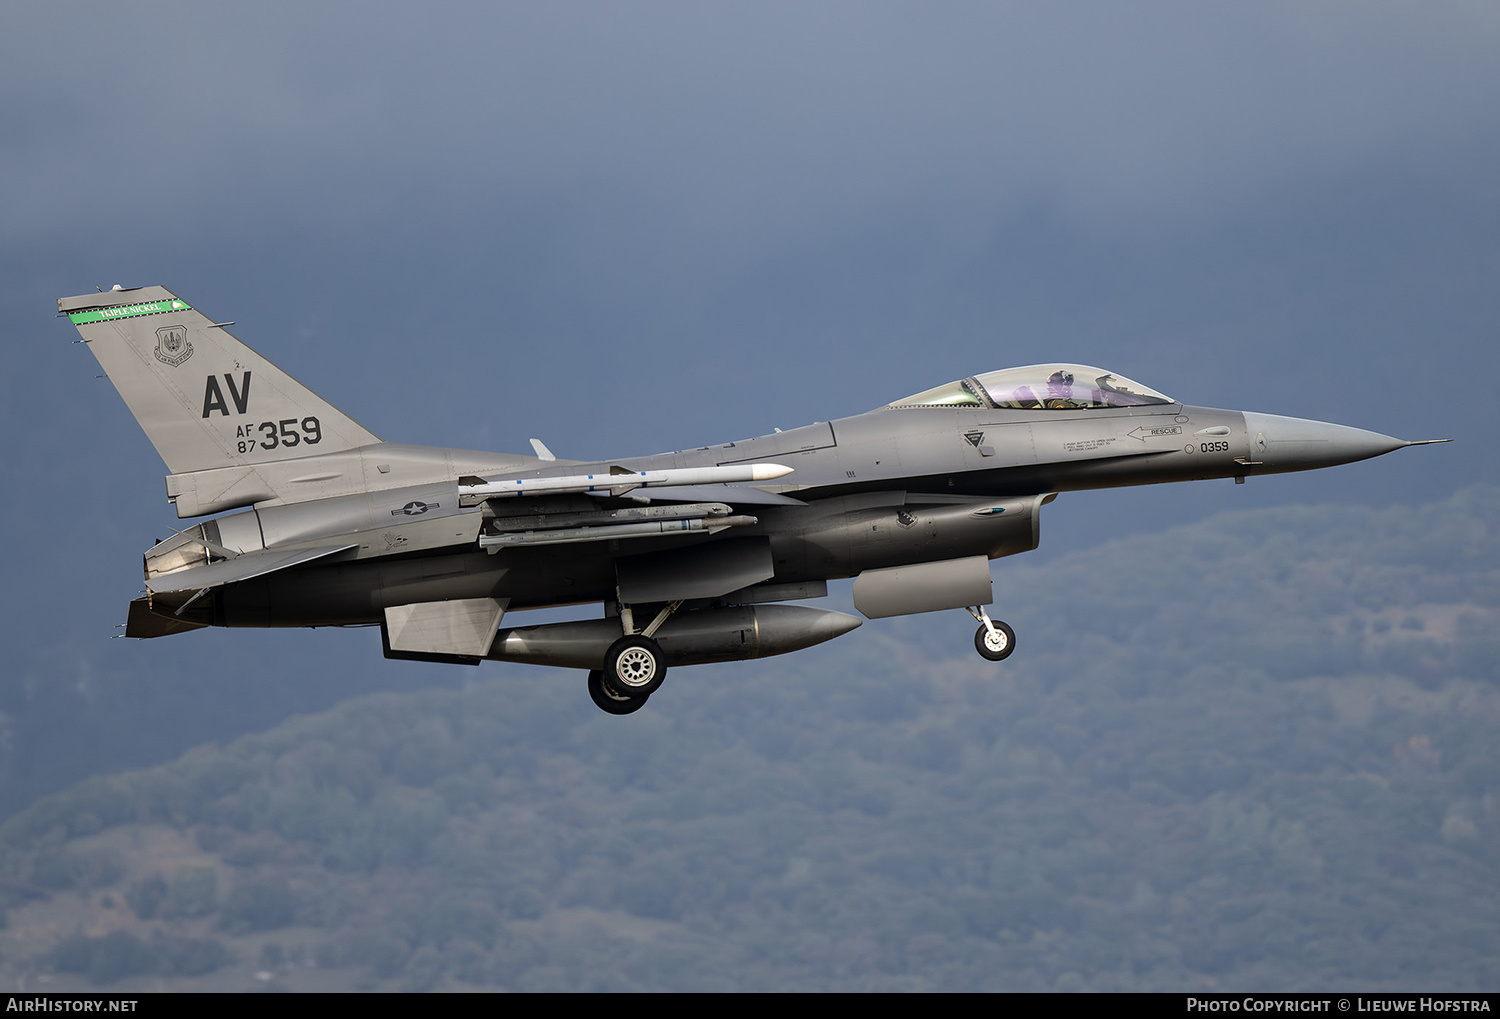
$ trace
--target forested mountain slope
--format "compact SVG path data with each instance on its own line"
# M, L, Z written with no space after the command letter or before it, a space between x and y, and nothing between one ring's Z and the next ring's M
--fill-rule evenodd
M0 827L5 925L0 931L0 982L9 988L808 989L1491 989L1500 981L1500 490L1484 487L1415 510L1318 507L1236 513L1033 566L1021 559L996 566L997 609L1020 633L1017 654L997 668L973 655L966 616L950 613L877 624L811 652L759 663L676 670L645 711L617 719L588 706L580 679L520 668L483 672L467 689L372 695L152 769L94 779L33 805Z

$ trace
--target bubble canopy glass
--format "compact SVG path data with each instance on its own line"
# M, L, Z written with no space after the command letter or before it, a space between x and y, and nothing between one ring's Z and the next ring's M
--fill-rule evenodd
M952 382L890 403L888 408L948 407L990 409L1049 410L1079 410L1171 404L1176 401L1122 376L1094 367L1072 364L1045 364L998 370Z

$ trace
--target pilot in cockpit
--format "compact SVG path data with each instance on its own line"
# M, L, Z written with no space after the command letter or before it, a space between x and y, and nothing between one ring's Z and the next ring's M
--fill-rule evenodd
M1049 377L1047 387L1047 395L1042 405L1049 409L1068 409L1074 406L1072 386L1074 377L1072 373L1061 370L1056 370Z
M1025 410L1089 410L1171 404L1171 399L1121 376L1100 369L1082 365L1054 363L997 370L947 384L889 404L890 408L914 408L929 407Z

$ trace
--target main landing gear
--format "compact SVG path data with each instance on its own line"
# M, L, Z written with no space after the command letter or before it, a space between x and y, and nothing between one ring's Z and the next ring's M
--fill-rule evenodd
M966 609L981 625L976 632L974 640L976 649L980 655L990 661L998 662L1008 657L1014 650L1016 638L1013 630L1006 622L991 620L982 606L973 606Z
M640 709L653 692L660 688L667 671L666 659L662 648L653 638L654 634L683 603L679 600L664 605L651 624L639 633L635 633L633 613L629 605L621 603L618 608L624 635L613 643L605 654L601 669L589 671L588 686L590 695L596 705L610 714L628 714Z
M665 677L666 669L664 655L660 645L652 638L639 635L627 635L614 642L605 655L604 672L611 684L620 692L643 698L658 690Z
M621 715L632 713L643 707L650 695L633 695L622 693L605 679L605 674L600 670L591 670L588 674L587 684L590 697L597 706L610 714Z

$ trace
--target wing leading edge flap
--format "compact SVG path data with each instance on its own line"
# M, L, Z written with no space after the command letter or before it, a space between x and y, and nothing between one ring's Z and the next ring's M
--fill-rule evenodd
M290 550L269 550L246 553L227 560L161 575L147 581L147 588L155 595L200 590L248 580L274 572L294 567L358 547L357 543Z

